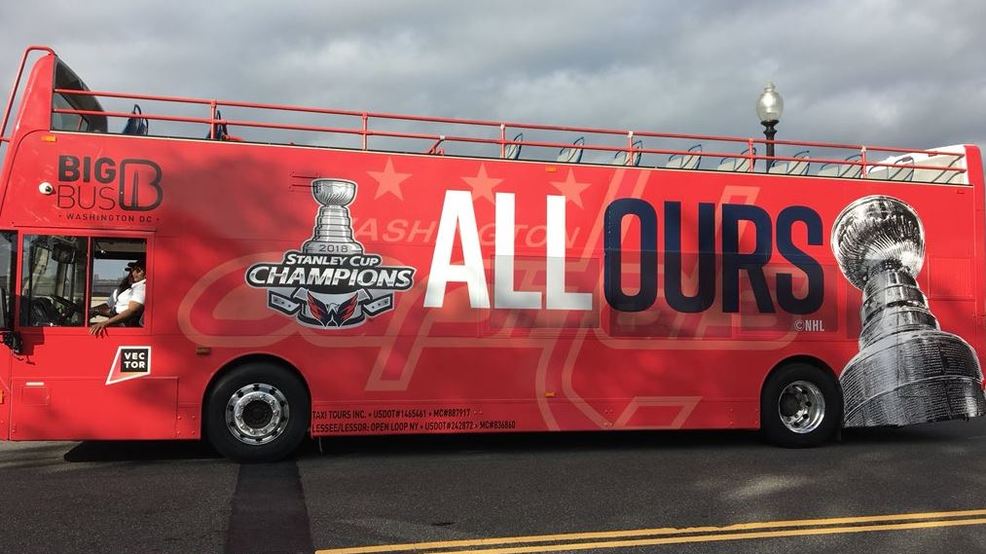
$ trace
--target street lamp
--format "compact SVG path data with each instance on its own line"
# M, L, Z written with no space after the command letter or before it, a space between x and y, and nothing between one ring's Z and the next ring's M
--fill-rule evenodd
M773 141L776 134L775 127L779 120L783 111L783 100L780 94L775 90L774 82L768 82L758 99L756 108L758 116L764 128L764 134L767 140L766 147L766 167L768 172L772 164L774 153L774 146Z

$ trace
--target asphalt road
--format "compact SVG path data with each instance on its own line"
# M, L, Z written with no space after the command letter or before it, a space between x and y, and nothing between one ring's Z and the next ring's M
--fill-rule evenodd
M735 432L622 433L350 438L308 444L295 460L271 465L238 466L215 456L203 446L189 443L0 443L0 552L331 552L410 551L455 552L840 552L986 552L986 418L972 421L846 433L843 442L811 450L784 450L762 444L755 433ZM407 547L371 546L425 543Z

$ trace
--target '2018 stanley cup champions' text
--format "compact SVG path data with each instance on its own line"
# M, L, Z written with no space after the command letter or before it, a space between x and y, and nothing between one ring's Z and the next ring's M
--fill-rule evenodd
M313 197L319 205L311 238L302 245L300 251L287 251L280 263L261 263L253 265L246 273L247 285L268 290L268 307L296 318L299 323L314 328L337 329L362 325L368 319L394 308L394 292L409 290L413 285L414 267L384 266L381 256L365 252L363 245L354 239L347 206L356 198L357 186L355 182L338 179L316 179L311 183Z

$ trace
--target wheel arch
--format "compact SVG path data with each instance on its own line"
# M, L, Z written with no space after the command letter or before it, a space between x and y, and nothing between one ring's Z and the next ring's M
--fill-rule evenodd
M831 366L818 357L806 354L799 354L787 357L777 362L767 373L761 383L760 387L761 391L771 376L784 367L790 365L801 363L814 366L826 372L838 383L838 378Z
M200 408L201 434L204 438L206 434L206 412L208 408L208 400L217 383L224 377L240 368L253 363L265 363L279 368L284 371L292 374L303 383L305 391L308 396L309 406L311 406L312 394L308 381L299 369L293 364L281 357L265 353L252 353L237 357L227 362L212 375L207 386L203 390Z

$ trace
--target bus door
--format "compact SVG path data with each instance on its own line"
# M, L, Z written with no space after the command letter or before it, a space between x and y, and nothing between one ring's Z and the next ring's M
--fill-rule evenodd
M0 353L0 440L5 440L9 438L10 425L10 414L12 401L11 392L11 366L12 352L20 349L20 338L13 325L14 274L16 255L16 233L12 231L0 231L0 338L7 347L4 352Z
M150 237L76 236L23 232L20 239L20 259L18 307L14 327L21 343L13 357L10 379L13 397L10 436L11 440L46 439L130 439L174 437L177 405L177 379L154 376L149 313L151 309L145 291L143 312L133 313L97 335L90 334L92 324L120 312L129 297L140 293L128 279L134 262L144 265L148 276L153 270L149 247Z

